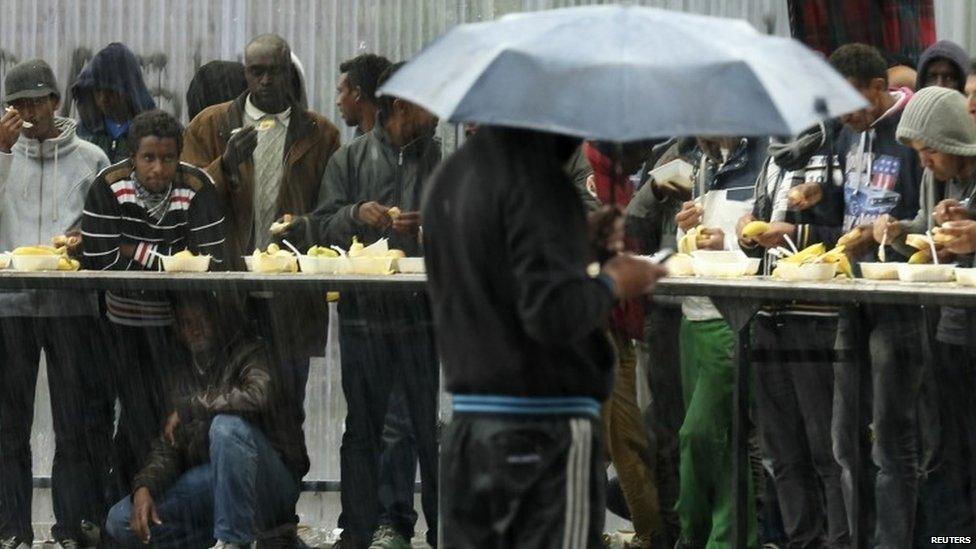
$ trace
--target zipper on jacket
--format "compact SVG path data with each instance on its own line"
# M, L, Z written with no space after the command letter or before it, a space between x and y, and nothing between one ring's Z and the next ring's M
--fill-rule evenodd
M39 180L39 198L38 221L38 237L36 241L38 244L42 243L42 226L44 215L43 191L44 177L44 160L43 153L39 154L40 166L40 170L41 174Z

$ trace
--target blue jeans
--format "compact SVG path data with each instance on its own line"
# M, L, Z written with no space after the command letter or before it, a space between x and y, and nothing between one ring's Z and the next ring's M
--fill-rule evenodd
M383 432L383 448L380 461L379 498L382 510L378 523L392 526L407 539L412 539L418 515L414 508L414 489L417 470L417 454L410 413L402 387L398 384L392 390Z
M380 461L383 448L383 433L393 379L400 382L404 392L417 451L422 483L421 503L428 526L427 542L436 545L437 519L437 404L439 377L438 363L431 330L413 329L395 333L373 330L368 327L343 324L340 332L342 385L348 408L340 452L342 510L338 520L339 527L343 528L343 543L358 548L367 547L374 531L380 523L382 511L379 495Z
M10 317L0 319L0 424L0 537L17 536L27 540L33 540L31 512L32 504L32 458L30 440L40 356L42 349L46 357L55 446L52 468L52 501L56 523L52 529L54 539L79 538L81 520L100 521L108 500L103 497L106 464L97 458L101 449L111 447L111 422L98 422L91 412L90 402L101 401L102 394L98 381L98 366L92 355L92 317L44 318Z
M161 497L156 497L156 510L163 524L151 525L151 541L156 548L207 547L216 539L240 545L249 544L258 532L293 521L294 508L299 495L300 486L262 432L239 416L221 414L213 418L209 433L211 462L188 469ZM107 531L118 544L124 547L145 547L128 526L133 504L127 495L110 510L106 525Z
M851 322L863 322L862 333L866 336L870 354L869 370L862 371L861 394L854 394L852 382L854 364L841 362L835 363L835 384L832 434L835 456L842 469L842 485L850 526L858 521L863 535L869 527L872 495L876 514L874 532L876 546L885 548L912 547L921 473L918 413L922 384L927 368L919 342L924 332L920 308L884 306L868 309L862 318L855 317L849 309L842 312L838 328L837 349L848 355L855 349ZM864 444L869 440L868 423L873 423L874 438L871 453L877 472L873 480L862 478L858 488L853 484L853 444L851 434L855 428L859 431L858 442ZM851 504L855 488L861 492L861 517L854 516ZM861 407L861 422L856 427L852 421L856 405ZM863 469L867 474L868 466L862 462Z
M833 370L829 354L836 342L836 319L789 316L773 318L759 316L753 323L755 349L765 355L754 363L757 421L763 450L770 460L782 517L791 548L824 547L845 547L850 545L848 525L841 485L841 470L834 458L831 445L831 410L833 394Z

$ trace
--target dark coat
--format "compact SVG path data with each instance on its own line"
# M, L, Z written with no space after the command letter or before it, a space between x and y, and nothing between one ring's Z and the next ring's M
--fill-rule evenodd
M143 487L148 488L154 498L158 498L188 469L209 461L209 430L213 417L219 414L238 415L260 429L269 440L297 481L308 472L309 462L301 421L294 416L294 407L284 401L285 394L269 368L268 350L263 342L239 335L231 340L218 354L210 371L200 372L187 362L170 381L171 407L180 415L180 423L175 432L176 445L172 445L161 436L154 442L145 465L133 480L133 491Z

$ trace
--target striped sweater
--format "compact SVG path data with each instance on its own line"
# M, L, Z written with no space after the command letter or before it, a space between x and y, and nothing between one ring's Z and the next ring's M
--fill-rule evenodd
M108 167L97 176L87 196L82 218L82 230L84 250L83 260L85 269L135 271L156 270L161 267L155 254L168 255L187 249L194 253L212 256L211 269L220 269L223 262L224 232L224 217L211 179L204 171L181 162L172 185L168 208L158 221L149 215L145 204L137 195L131 160L126 160ZM159 295L146 292L113 293L106 292L106 308L109 319L116 323L137 326L153 326L166 325L172 323L172 312L169 303ZM122 254L124 244L135 245L132 257Z

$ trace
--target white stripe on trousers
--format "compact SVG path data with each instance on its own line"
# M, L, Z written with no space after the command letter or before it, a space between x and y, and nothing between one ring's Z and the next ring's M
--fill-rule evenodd
M592 423L589 419L575 418L569 420L572 439L567 458L566 481L566 507L563 543L564 549L586 549L590 516L590 481L592 450Z

